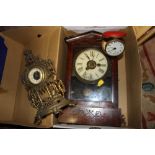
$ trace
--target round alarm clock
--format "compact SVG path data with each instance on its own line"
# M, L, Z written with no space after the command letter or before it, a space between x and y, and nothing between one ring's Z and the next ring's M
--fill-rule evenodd
M115 56L113 57L121 55L124 51L125 47L125 44L123 38L124 37L127 35L125 32L117 31L106 31L108 32L104 32L102 35L104 39L103 39L102 43L102 47L106 54L110 56Z
M124 42L119 39L113 39L111 40L106 43L105 50L106 54L108 54L110 56L117 56L123 53L125 48Z

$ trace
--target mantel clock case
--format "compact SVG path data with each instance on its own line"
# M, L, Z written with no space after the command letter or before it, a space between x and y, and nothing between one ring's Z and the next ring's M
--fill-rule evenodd
M77 105L74 107L70 107L65 109L58 119L62 123L82 124L93 125L116 126L121 126L121 113L119 108L118 110L118 58L107 55L102 47L103 38L101 33L93 31L88 32L79 35L67 37L64 39L67 44L68 50L66 76L65 84L66 88L66 97Z

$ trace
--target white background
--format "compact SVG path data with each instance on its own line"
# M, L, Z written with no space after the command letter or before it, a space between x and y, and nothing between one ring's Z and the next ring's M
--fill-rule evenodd
M149 0L145 1L143 0L139 1L131 0L130 1L124 0L109 0L105 1L101 0L88 1L80 0L77 1L73 0L55 0L57 1L47 0L0 0L0 26L26 26L37 25L39 26L44 25L48 26L52 25L61 26L135 26L133 25L142 26L155 25L155 20L154 1ZM73 129L62 130L54 129L37 130L23 129L22 130L8 129L10 130L2 129L0 131L0 155L65 155L112 155L110 154L117 155L138 155L142 154L149 155L154 154L155 150L154 141L155 131L153 130L115 129L79 129L81 130Z

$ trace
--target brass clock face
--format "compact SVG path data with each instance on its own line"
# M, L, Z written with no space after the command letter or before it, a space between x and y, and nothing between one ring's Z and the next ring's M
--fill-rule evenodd
M108 62L106 58L103 53L99 50L94 48L89 48L79 52L75 59L75 61L74 66L76 75L78 79L84 82L88 83L92 83L96 81L97 81L103 77L107 71L108 67Z
M33 84L36 85L41 83L44 79L44 72L39 68L35 68L37 67L33 68L29 71L28 76L29 81Z

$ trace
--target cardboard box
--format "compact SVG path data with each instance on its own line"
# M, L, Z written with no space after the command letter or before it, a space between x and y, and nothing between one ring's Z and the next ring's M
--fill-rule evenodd
M0 35L4 37L6 45L8 49L8 53L6 62L5 67L2 83L7 92L7 93L0 94L0 121L3 123L12 123L22 125L30 126L34 126L33 123L36 110L32 108L27 98L27 93L24 87L21 82L21 75L24 69L24 57L23 52L26 48L32 50L33 54L45 59L49 58L54 62L58 77L62 79L63 72L63 68L64 64L60 62L64 59L65 61L65 53L63 50L63 45L61 46L59 44L63 42L62 31L62 27L30 27L28 28L24 28L6 31L0 34ZM44 119L40 127L52 127L53 123L53 117L52 115Z
M34 54L42 58L50 58L53 62L55 66L57 72L58 78L64 80L66 59L66 46L64 42L64 37L75 34L74 30L68 29L68 30L62 27L57 26L55 27L31 27L5 31L1 34L5 39L6 44L8 48L8 54L5 67L4 73L4 77L2 83L5 88L7 92L0 94L0 122L4 123L19 124L29 126L34 126L33 122L36 110L32 108L27 98L27 93L24 87L21 83L20 75L23 71L24 67L24 61L23 52L26 48L32 50ZM136 39L133 28L131 27L124 27L122 31L126 31L129 34L126 38L126 49L123 58L119 60L118 77L119 81L119 108L121 108L122 113L125 117L127 127L132 128L141 128L141 74L139 58ZM51 115L44 119L40 127L52 127L55 122L53 115ZM106 31L109 29L106 27Z

